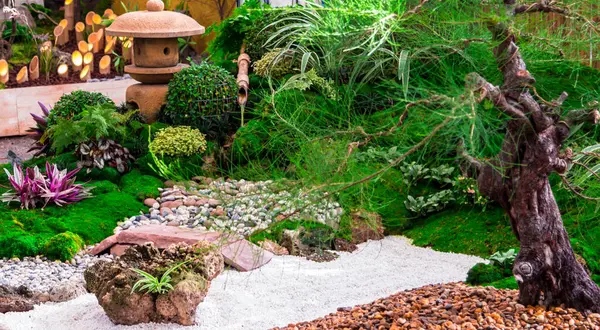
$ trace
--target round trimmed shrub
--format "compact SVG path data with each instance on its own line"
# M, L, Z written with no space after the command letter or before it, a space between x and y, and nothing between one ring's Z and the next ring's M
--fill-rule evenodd
M501 280L506 277L506 275L503 269L495 265L490 264L478 263L468 271L466 283L473 285L478 285L487 284Z
M202 153L206 150L206 140L204 135L198 129L194 129L188 126L181 126L177 127L168 127L158 131L149 146L150 150L154 153L162 156L179 157L184 157L191 156L195 154Z
M44 244L45 256L52 260L59 260L64 261L72 259L75 255L83 246L83 241L80 236L69 231L62 233L58 234L52 237Z
M190 125L202 130L208 126L207 122L219 121L222 114L235 111L237 101L237 87L236 80L231 74L221 67L204 62L198 65L193 65L176 73L168 86L167 103L162 114L164 121L176 125Z
M57 118L60 118L72 120L76 120L81 119L81 114L86 106L90 106L99 105L107 103L114 105L114 102L108 97L100 93L78 90L68 94L64 94L54 106L52 109L48 118L48 124L51 125L55 123Z

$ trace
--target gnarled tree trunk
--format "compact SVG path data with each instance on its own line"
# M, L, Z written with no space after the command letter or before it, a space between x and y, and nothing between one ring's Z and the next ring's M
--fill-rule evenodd
M582 266L577 262L549 183L549 176L553 171L563 175L567 170L570 152L560 153L563 142L569 135L571 125L584 121L597 122L600 116L598 110L573 110L561 119L558 109L567 97L566 92L550 104L536 101L530 93L530 88L536 81L530 74L515 42L515 38L508 25L501 23L490 27L498 46L495 50L498 65L504 76L503 86L494 86L475 73L467 76L467 86L493 102L497 108L513 118L508 123L501 153L492 162L482 163L462 152L463 156L476 168L478 186L481 192L500 204L507 212L521 248L512 269L519 286L521 303L535 305L539 303L547 306L564 304L585 312L600 312L600 289L590 278ZM535 11L566 13L564 9L551 7L547 1L519 6L515 0L503 0L510 16Z

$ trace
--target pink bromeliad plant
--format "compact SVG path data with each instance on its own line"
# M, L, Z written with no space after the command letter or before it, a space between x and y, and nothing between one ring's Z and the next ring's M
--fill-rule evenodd
M41 204L43 208L50 204L54 204L60 206L71 204L92 196L90 190L94 187L85 187L80 184L75 184L76 176L78 169L68 172L65 170L59 170L57 166L46 162L46 174L42 174L38 167L30 168L26 168L24 173L20 166L14 165L12 174L6 169L4 169L8 177L13 189L2 194L1 200L8 203L13 202L21 202L21 208L27 209L36 207Z

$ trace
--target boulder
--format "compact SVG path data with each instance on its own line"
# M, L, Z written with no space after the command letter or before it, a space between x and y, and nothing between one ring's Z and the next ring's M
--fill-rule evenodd
M281 246L272 240L266 239L263 241L259 242L259 246L275 255L289 255L289 251L286 248Z
M204 299L210 285L210 281L223 271L224 266L223 257L217 248L208 241L200 241L191 246L184 243L174 244L160 252L153 244L138 245L128 248L122 256L116 258L112 261L100 261L85 270L84 275L87 289L96 295L98 301L111 321L116 324L130 325L149 322L166 323L178 323L184 325L193 325L197 307ZM181 265L170 274L172 289L165 293L151 293L144 291L138 291L132 292L132 287L142 277L132 270L134 268L143 270L160 279L165 270L176 265Z
M68 281L63 283L62 283L57 286L50 288L49 295L50 301L57 302L62 302L74 299L79 296L87 293L86 289L83 284L78 282L72 281Z
M0 286L0 313L15 312L23 312L32 310L34 305L36 302L33 298L32 294L26 287L14 288L4 286Z
M384 238L384 230L381 218L377 213L367 212L363 210L351 214L352 220L352 243L357 244L363 243L369 240L379 240Z

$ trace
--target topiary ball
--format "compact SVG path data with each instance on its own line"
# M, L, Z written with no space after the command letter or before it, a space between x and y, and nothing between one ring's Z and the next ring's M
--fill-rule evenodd
M45 256L52 260L59 260L64 261L72 259L75 255L83 246L83 241L80 236L68 231L63 233L58 234L52 237L44 244Z
M150 144L149 147L152 152L161 156L180 157L188 157L205 151L207 146L204 134L201 133L198 129L194 129L188 126L181 126L177 127L169 127L159 130Z
M64 94L54 106L50 112L48 119L48 125L52 125L56 123L57 118L60 118L72 120L76 120L81 119L81 114L86 106L91 106L100 105L108 103L114 105L114 102L108 97L100 93L78 90L68 94Z
M178 125L189 125L202 130L208 126L206 122L215 122L222 114L235 111L237 96L237 87L236 80L231 74L221 67L204 62L198 65L193 65L176 73L168 85L167 103L163 111L162 116L167 123Z

